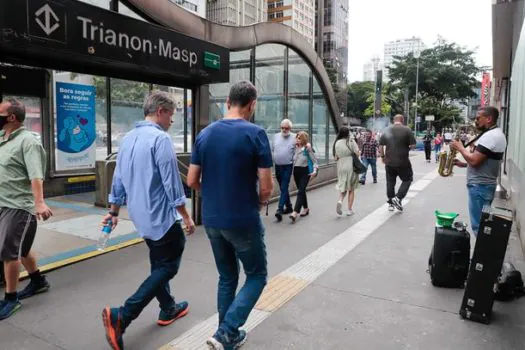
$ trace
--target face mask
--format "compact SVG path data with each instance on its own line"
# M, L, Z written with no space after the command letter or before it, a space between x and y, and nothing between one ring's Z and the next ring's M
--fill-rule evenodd
M7 118L8 117L0 117L0 130L2 130L4 126L8 123Z

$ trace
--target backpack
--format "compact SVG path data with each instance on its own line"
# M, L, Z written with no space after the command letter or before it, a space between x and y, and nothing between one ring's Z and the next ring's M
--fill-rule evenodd
M495 300L502 301L510 301L516 298L521 297L525 295L525 289L524 284L521 273L515 268L513 264L509 263L504 263L502 269L501 274L498 279L494 287L494 296Z

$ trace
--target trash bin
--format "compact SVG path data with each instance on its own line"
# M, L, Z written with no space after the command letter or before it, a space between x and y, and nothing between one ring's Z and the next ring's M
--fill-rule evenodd
M101 161L96 161L96 190L95 205L100 207L109 208L109 202L108 197L111 190L112 182L113 175L115 170L116 164L117 153L112 153L107 156L105 160Z

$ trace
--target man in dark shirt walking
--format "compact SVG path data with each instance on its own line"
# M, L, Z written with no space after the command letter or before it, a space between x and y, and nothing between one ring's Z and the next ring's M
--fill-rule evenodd
M227 116L205 128L198 136L195 143L188 175L188 185L196 190L201 190L203 223L210 242L219 274L218 297L219 328L207 342L210 349L223 350L231 350L239 348L246 340L246 332L238 329L244 324L260 296L267 282L267 271L266 248L264 238L264 230L259 211L265 206L272 192L272 175L271 171L273 164L271 148L265 130L250 122L255 110L257 91L250 82L242 81L232 85L227 102L228 112ZM238 259L242 262L247 281L236 296L239 277Z
M380 155L385 165L387 188L387 195L389 206L391 212L395 208L401 211L403 210L402 201L407 194L413 179L413 172L408 152L416 146L416 141L411 129L403 125L404 118L401 114L394 117L394 124L388 127L382 134L379 142L380 148ZM402 183L396 195L395 188L397 177L401 179Z

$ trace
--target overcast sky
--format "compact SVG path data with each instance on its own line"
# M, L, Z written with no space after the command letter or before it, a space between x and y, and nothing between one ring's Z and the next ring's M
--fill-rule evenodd
M383 46L386 41L420 36L428 47L436 41L438 34L446 39L473 49L477 48L477 56L478 64L491 66L492 62L492 39L491 0L349 0L349 78L350 82L362 80L363 74L363 65L374 55L379 55L383 59Z

